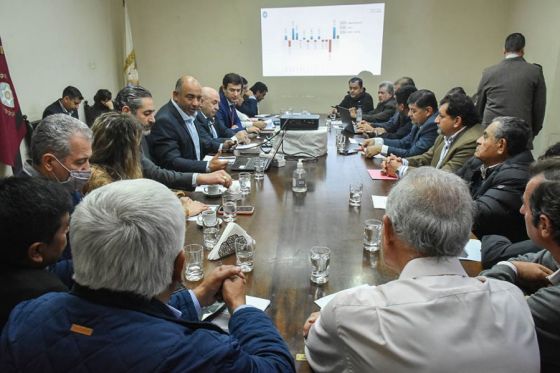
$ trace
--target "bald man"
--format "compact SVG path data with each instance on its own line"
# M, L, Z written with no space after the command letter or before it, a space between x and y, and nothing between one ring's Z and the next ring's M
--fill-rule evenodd
M220 122L216 120L216 114L219 110L220 98L218 91L210 87L203 87L202 92L200 108L196 119L196 123L200 135L203 142L209 142L210 146L217 149L222 144L230 140L241 143L248 143L250 140L246 131L235 132L231 129L226 127Z
M203 141L195 123L196 116L200 108L202 96L202 88L199 82L192 76L183 76L177 80L172 96L172 99L159 110L156 116L156 122L148 138L152 154L159 165L165 168L183 172L212 172L227 167L227 161L218 160L219 152L209 161L203 161L204 156L217 151L210 144ZM223 150L228 150L233 142L223 143Z

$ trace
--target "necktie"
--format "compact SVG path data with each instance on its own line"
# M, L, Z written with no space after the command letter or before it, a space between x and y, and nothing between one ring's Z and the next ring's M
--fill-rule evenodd
M214 122L212 120L208 120L208 125L211 131L213 138L218 138L217 132L214 126Z
M234 115L235 111L235 107L232 103L230 106L230 126L232 129L235 125Z
M190 135L195 148L196 156L197 160L201 160L200 147L200 142L198 134L192 118L189 118L185 120L185 121L187 129Z

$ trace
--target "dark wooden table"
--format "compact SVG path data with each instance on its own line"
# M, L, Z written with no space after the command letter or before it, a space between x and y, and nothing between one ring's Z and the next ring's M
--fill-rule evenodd
M381 284L395 278L396 274L384 267L376 253L372 259L369 253L364 251L362 245L363 223L368 218L382 219L385 210L373 209L371 195L387 195L394 181L373 181L367 172L367 168L380 168L380 162L369 160L358 154L346 156L337 154L334 140L335 132L334 128L329 135L328 154L316 160L303 163L307 174L308 192L295 194L291 189L292 174L296 166L296 160L287 160L286 167L269 169L261 182L253 180L251 193L242 203L256 207L252 216L238 216L237 221L256 241L255 267L252 273L248 274L247 294L272 300L267 312L287 342L293 355L304 353L302 326L310 313L320 309L313 303L316 299L347 288L363 284ZM328 283L319 287L309 281L310 267L308 256L310 248L316 245L328 246L331 250L330 274ZM349 206L349 185L353 182L362 182L364 186L362 206L358 208ZM187 222L186 242L202 243L202 231L195 222ZM201 193L193 193L191 197L209 204L219 204L222 200L207 198ZM297 371L309 371L308 363L296 361ZM206 274L219 264L205 260ZM221 260L225 264L235 264L235 255ZM186 283L189 288L197 283ZM237 173L232 176L237 180Z

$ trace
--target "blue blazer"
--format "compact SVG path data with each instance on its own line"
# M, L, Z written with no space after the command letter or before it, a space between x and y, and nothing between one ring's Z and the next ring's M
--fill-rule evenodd
M237 108L239 111L245 114L250 117L255 117L258 113L258 103L256 99L254 99L246 98L242 104L238 107Z
M219 109L216 115L216 121L222 126L228 129L234 133L239 132L244 130L240 120L235 110L231 114L229 107L228 101L224 94L220 88L219 92L220 96L220 100ZM235 128L231 127L238 126ZM227 137L232 137L230 136L224 136Z
M157 164L164 168L184 172L195 172L206 173L207 162L197 160L194 143L178 111L170 101L159 110L156 116L156 122L148 138L148 142L150 145L150 152ZM210 147L202 141L200 143L201 158L213 151Z
M384 139L384 145L388 145L388 154L394 154L399 157L410 157L416 155L422 154L432 147L438 135L438 128L435 122L438 113L435 113L426 120L421 126L413 125L409 134L401 139Z

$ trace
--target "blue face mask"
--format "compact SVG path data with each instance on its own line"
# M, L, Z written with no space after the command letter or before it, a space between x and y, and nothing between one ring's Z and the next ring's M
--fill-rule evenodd
M91 170L84 171L70 170L65 166L55 157L55 159L69 174L68 178L64 181L56 180L71 192L77 191L81 191L83 187L87 184L91 176Z

